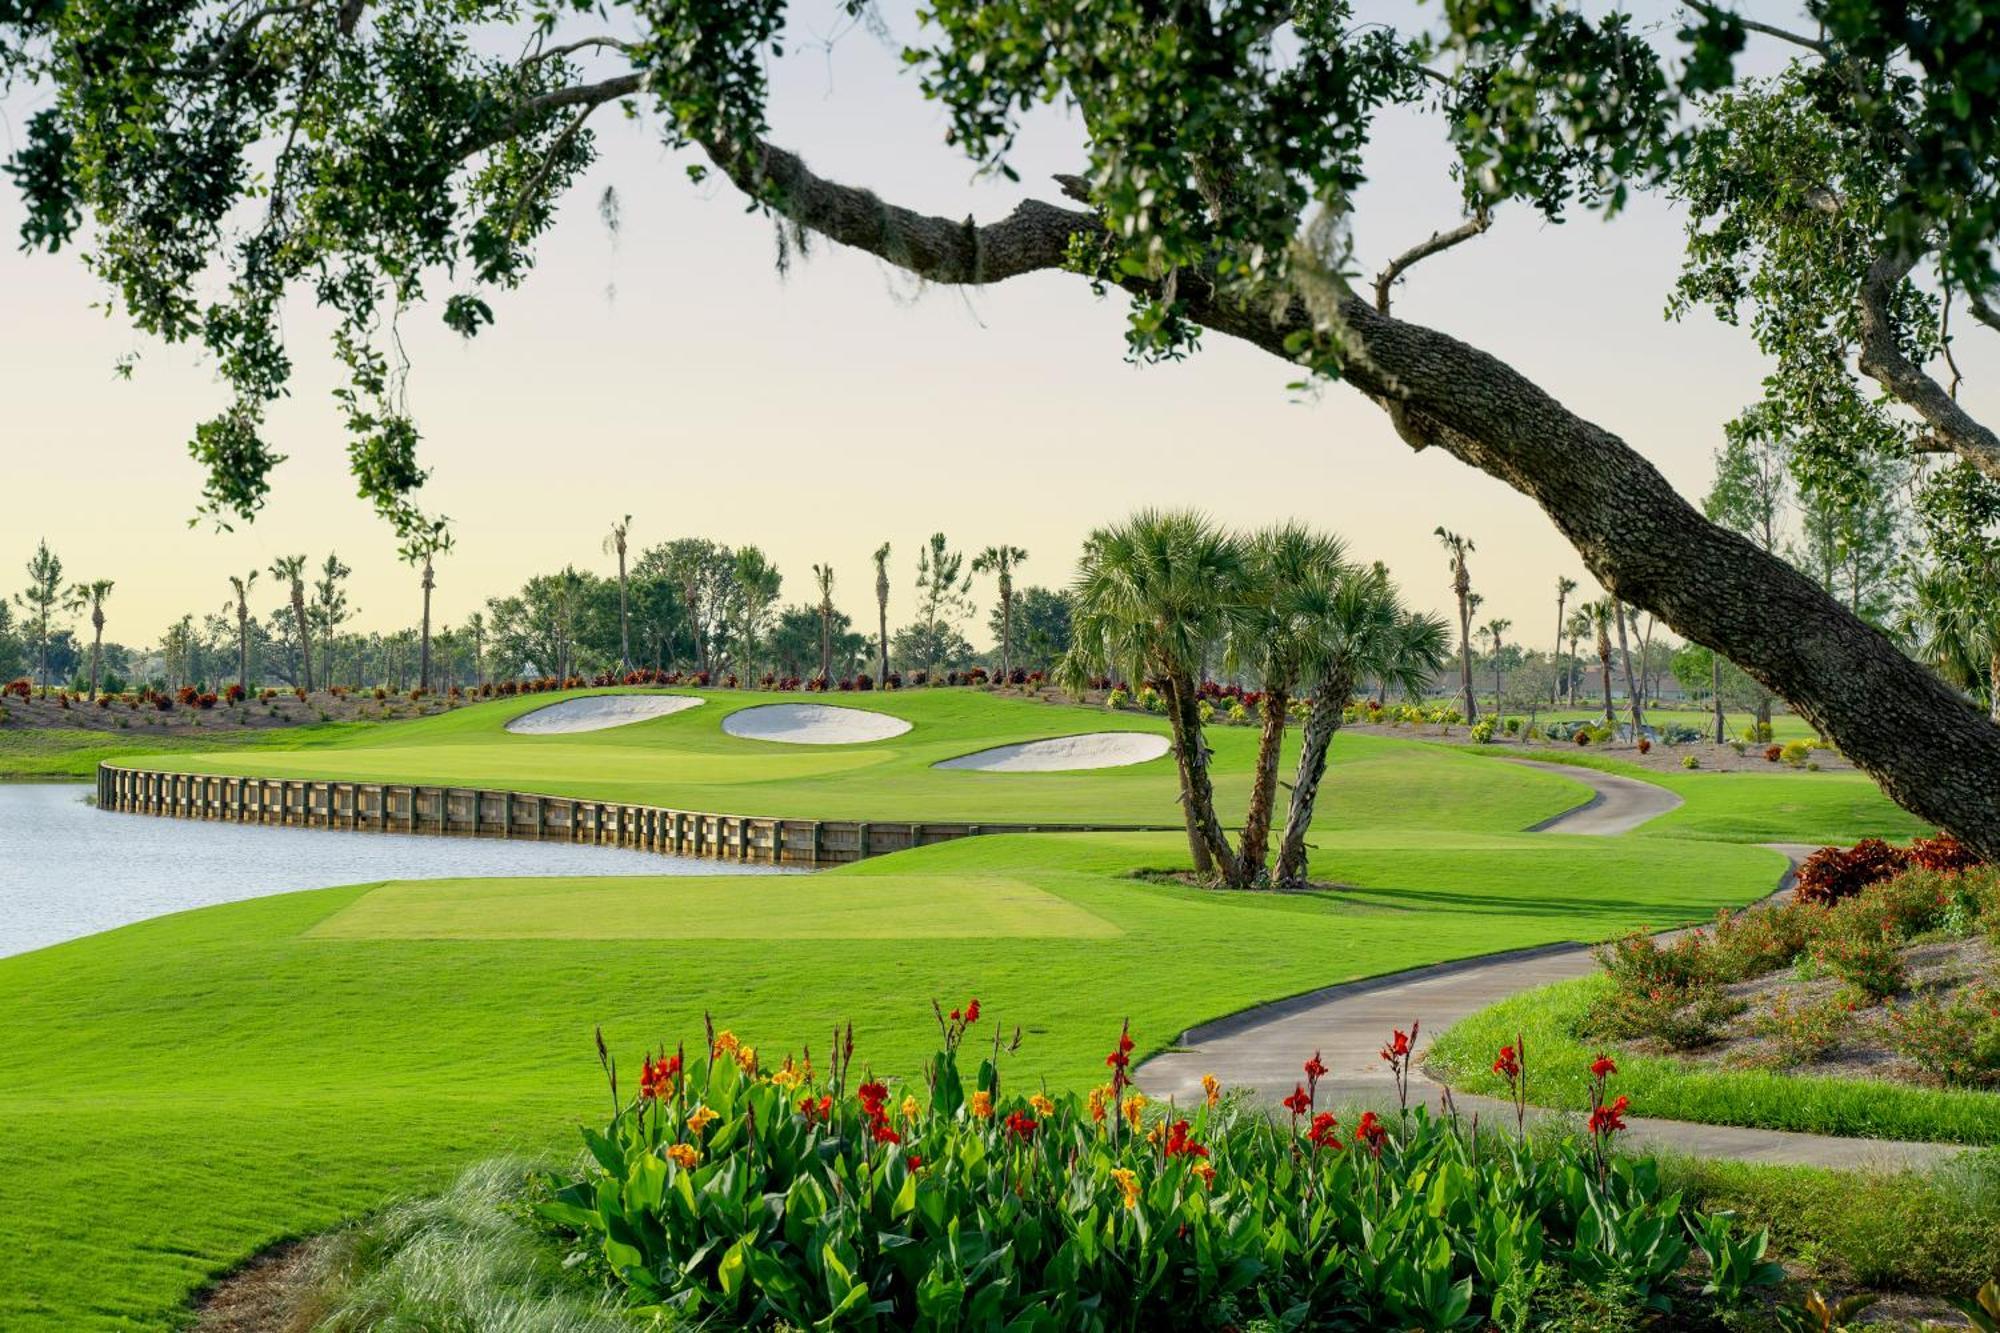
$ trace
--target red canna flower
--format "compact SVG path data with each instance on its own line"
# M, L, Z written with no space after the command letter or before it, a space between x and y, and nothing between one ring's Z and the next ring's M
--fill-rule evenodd
M976 997L969 1000L965 1010L965 1021L969 1024L978 1023L980 1015L980 1002Z
M1382 1059L1392 1064L1409 1056L1411 1049L1411 1035L1397 1028L1393 1033L1392 1039L1382 1049L1380 1053Z
M1387 1138L1386 1128L1372 1110L1363 1113L1356 1129L1354 1142L1359 1146L1365 1146L1378 1157Z
M798 1104L798 1109L809 1124L829 1122L832 1114L832 1096L824 1095L817 1099L807 1094Z
M1184 1118L1175 1122L1168 1128L1163 1148L1164 1155L1168 1157L1184 1156L1194 1158L1207 1158L1209 1150L1189 1137L1191 1126Z
M681 1073L682 1060L679 1054L665 1056L658 1061L646 1060L642 1067L641 1096L649 1100L658 1100L670 1095L674 1083Z
M1592 1135L1602 1137L1627 1129L1623 1116L1629 1107L1629 1097L1620 1094L1614 1101L1594 1108L1588 1120L1588 1130Z
M872 1118L881 1116L887 1099L888 1091L884 1084L870 1081L862 1083L857 1090L856 1096L865 1113Z
M1601 1080L1618 1071L1615 1063L1610 1057L1601 1055L1590 1065L1590 1071L1593 1077Z
M1314 1116L1307 1135L1307 1140L1316 1147L1338 1149L1342 1146L1338 1134L1337 1118L1330 1112L1322 1112Z
M901 1135L885 1120L877 1120L872 1126L872 1136L875 1142L890 1144L901 1143Z
M1327 1073L1327 1068L1323 1063L1320 1057L1320 1052L1316 1050L1312 1058L1307 1061L1302 1068L1308 1079L1316 1080Z
M923 1164L923 1160L920 1154L911 1152L905 1155L906 1164L913 1170L920 1168Z
M1303 1084L1295 1086L1295 1092L1284 1099L1282 1103L1295 1117L1305 1113L1312 1106L1312 1101Z
M1516 1048L1510 1045L1502 1047L1492 1067L1494 1073L1512 1080L1520 1077L1521 1067Z
M1006 1117L1004 1123L1007 1129L1019 1139L1025 1141L1032 1138L1037 1128L1037 1122L1020 1111L1016 1109Z

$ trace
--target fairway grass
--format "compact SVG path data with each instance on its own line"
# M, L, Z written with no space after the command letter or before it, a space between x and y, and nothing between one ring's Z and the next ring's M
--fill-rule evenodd
M745 892L736 880L701 909L704 931L732 919L734 936L662 933L631 939L569 938L562 933L597 910L553 884L492 886L538 939L337 938L328 930L382 889L363 886L284 895L169 916L0 962L0 1155L9 1165L0 1224L0 1329L159 1328L196 1288L267 1242L320 1230L398 1194L442 1187L466 1162L501 1154L573 1151L577 1123L599 1119L609 1105L590 1045L597 1024L628 1072L644 1047L699 1038L704 1012L773 1056L811 1044L823 1057L826 1032L851 1019L862 1070L911 1077L935 1039L928 1001L979 995L992 1023L1025 1031L1009 1077L1078 1088L1101 1078L1104 1047L1129 1016L1143 1054L1169 1045L1184 1028L1260 1001L1423 963L1700 917L1767 892L1777 873L1772 853L1743 846L1386 831L1319 836L1316 866L1351 888L1318 893L1242 895L1132 878L1134 870L1185 865L1185 840L1165 834L1027 835L957 840ZM1033 920L1094 921L1117 933L1003 934L1019 906L985 915L980 936L912 936L910 919L940 923L951 906L1022 881L1035 888ZM800 883L826 885L848 916L810 938L788 935L786 895ZM425 901L413 885L373 929L408 928ZM683 894L690 881L621 881L622 891Z
M1341 736L1311 838L1313 874L1333 887L1302 893L1230 893L1142 873L1185 869L1188 845L1180 834L1131 832L965 838L795 878L665 877L390 883L281 895L160 918L0 962L0 1156L9 1164L0 1212L0 1329L156 1328L176 1320L193 1290L271 1241L318 1231L400 1194L438 1189L473 1159L574 1151L576 1126L609 1108L590 1038L600 1024L628 1082L642 1050L700 1038L705 1014L773 1057L824 1044L835 1024L854 1023L860 1070L910 1078L935 1044L929 1001L977 997L999 1030L1024 1032L1007 1076L1072 1089L1101 1080L1106 1045L1129 1018L1143 1057L1191 1026L1260 1002L1437 961L1701 920L1772 890L1784 858L1695 826L1676 836L1579 837L1521 832L1589 798L1580 782L1438 746ZM208 772L485 786L760 816L1178 824L1171 761L1082 773L954 773L932 763L1002 744L1102 730L1164 731L1159 718L942 689L853 699L911 722L907 734L863 745L805 748L726 737L721 717L784 696L710 691L710 706L589 735L508 736L506 719L550 703L546 694L319 737L300 752L246 748L145 761ZM1224 817L1241 809L1256 730L1211 731ZM1789 838L1780 801L1757 799L1733 826L1747 841ZM1842 797L1803 812L1819 828L1872 811ZM1730 788L1716 788L1706 820L1722 821Z
M873 876L859 887L841 877L786 876L763 880L761 888L745 889L746 877L473 879L389 882L372 889L304 934L308 939L649 939L938 939L1115 937L1119 928L1080 907L1015 878L978 875L953 877Z

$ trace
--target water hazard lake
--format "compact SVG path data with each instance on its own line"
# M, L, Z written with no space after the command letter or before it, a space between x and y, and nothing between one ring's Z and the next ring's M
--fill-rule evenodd
M0 956L10 955L167 913L277 893L385 880L464 876L648 875L800 873L765 866L596 846L234 824L101 811L85 800L93 788L84 784L0 784Z

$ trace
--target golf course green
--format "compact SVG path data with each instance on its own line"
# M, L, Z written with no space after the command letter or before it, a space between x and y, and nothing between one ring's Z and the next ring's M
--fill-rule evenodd
M699 1035L704 1012L770 1054L823 1045L832 1026L853 1021L861 1066L882 1074L911 1074L932 1043L928 999L979 996L988 1014L1025 1032L1009 1076L1077 1088L1101 1074L1104 1043L1129 1016L1142 1054L1168 1046L1183 1028L1252 1003L1428 962L1698 919L1770 891L1784 860L1745 841L1792 838L1797 814L1831 835L1843 818L1883 827L1903 818L1881 797L1829 774L1791 775L1784 803L1759 792L1726 819L1745 775L1687 775L1678 836L1586 838L1523 831L1589 798L1581 783L1446 748L1377 737L1337 740L1313 841L1317 891L1279 895L1206 890L1138 872L1186 867L1187 841L1177 833L1039 834L964 839L805 876L395 882L281 895L164 917L0 962L0 1150L8 1164L0 1328L153 1328L174 1323L201 1285L274 1240L315 1232L496 1153L570 1151L576 1125L607 1109L590 1037L596 1025L630 1074L643 1048ZM212 772L501 787L746 814L1158 823L1176 818L1171 761L1069 774L937 771L935 761L1023 739L1128 728L1165 729L1156 718L945 689L837 699L909 720L902 736L851 746L792 746L725 735L721 717L774 696L714 691L703 708L602 731L550 738L507 733L504 722L553 698L510 699L434 718L357 730L310 749L183 753L133 763ZM1240 812L1255 730L1211 729L1225 816Z

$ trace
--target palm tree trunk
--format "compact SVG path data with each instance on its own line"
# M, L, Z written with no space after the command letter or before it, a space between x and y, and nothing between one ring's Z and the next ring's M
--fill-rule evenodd
M1003 588L1001 597L1002 617L1002 674L1001 685L1011 684L1011 616L1012 588L1008 587Z
M1611 681L1611 658L1608 637L1600 641L1599 648L1604 720L1608 727L1615 719Z
M1289 690L1284 684L1272 685L1268 673L1265 678L1267 688L1262 703L1261 728L1252 789L1246 814L1239 855L1244 879L1253 883L1268 868L1269 834L1275 805L1281 749L1288 716Z
M1628 641L1624 605L1618 602L1613 608L1617 618L1619 647L1628 694L1628 700L1635 744L1640 738L1643 725L1643 701L1634 679L1633 666Z
M1724 744L1726 737L1726 726L1721 691L1720 654L1711 652L1711 683L1715 733L1714 738L1717 745Z
M628 597L628 582L625 545L621 537L618 547L618 565L621 644L621 672L628 675L632 669L630 643Z
M1461 691L1465 706L1465 721L1469 724L1476 722L1478 710L1475 695L1472 658L1470 643L1470 608L1465 594L1461 591L1458 596L1460 625Z
M423 572L422 590L423 594L419 672L419 687L428 692L431 687L431 606L433 577L431 565L427 557Z
M302 590L295 582L291 597L299 643L304 688L309 695L314 689L314 678L312 666L312 653L309 638L307 619Z
M1308 870L1308 851L1305 840L1314 817L1317 794L1327 766L1330 745L1342 723L1342 702L1351 694L1352 680L1340 678L1320 682L1304 727L1300 753L1279 852L1274 881L1280 887L1298 887L1305 882Z
M1215 809L1213 788L1198 709L1199 699L1192 681L1185 672L1171 672L1167 680L1170 711L1172 715L1176 754L1183 770L1183 796L1191 848L1199 846L1195 858L1197 873L1206 874L1220 873L1226 883L1240 888L1240 864L1230 846Z
M92 620L94 634L91 655L91 696L93 701L98 697L100 682L101 644L104 625L104 616L99 608L93 612Z
M878 641L880 685L886 686L889 673L889 642L886 611L887 600L886 595L878 596Z
M1563 620L1564 599L1559 596L1558 602L1557 633L1552 655L1552 680L1551 705L1552 711L1559 706L1564 680L1562 668Z
M247 610L239 606L239 671L238 684L247 697L249 690L248 674L249 652L248 625Z

